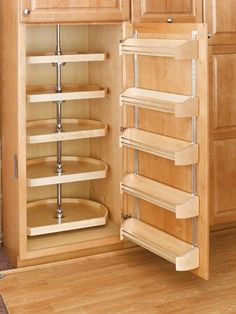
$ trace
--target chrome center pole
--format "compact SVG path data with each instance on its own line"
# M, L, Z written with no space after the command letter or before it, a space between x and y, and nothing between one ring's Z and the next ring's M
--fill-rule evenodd
M57 202L56 219L57 217L59 223L61 223L61 221L64 216L62 206L62 185L58 183L57 188ZM57 145L57 168L56 170L58 175L61 175L63 171L62 160L62 142L58 140ZM56 92L61 94L62 90L62 77L61 75L62 63L58 62L57 64L56 62ZM56 130L58 133L62 132L62 101L58 101L56 102L57 108L57 121ZM60 55L62 54L61 45L61 32L60 25L56 25L56 50L55 55Z

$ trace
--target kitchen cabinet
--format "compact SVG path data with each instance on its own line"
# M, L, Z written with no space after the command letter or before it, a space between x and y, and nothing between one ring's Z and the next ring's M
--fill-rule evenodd
M132 3L132 22L151 22L166 23L164 22L172 23L179 22L183 23L202 22L203 20L203 9L201 0L133 0Z
M234 14L236 10L236 4L234 0L204 0L204 21L208 24L209 32L211 38L209 42L210 44L219 45L223 45L236 44L236 23L235 19Z
M1 110L3 147L3 218L5 246L12 262L19 267L118 250L135 245L139 245L173 263L177 271L192 271L206 280L209 274L209 222L208 218L209 188L208 88L207 27L203 24L148 24L108 23L92 22L72 24L55 20L43 24L45 14L38 20L18 20L18 3L3 2L2 7L2 42L3 46L1 58L2 106Z
M78 21L82 22L101 21L116 21L129 20L129 7L130 3L129 0L61 0L63 1L53 0L48 1L46 0L24 0L20 2L20 11L21 21L29 23L60 22L74 22Z

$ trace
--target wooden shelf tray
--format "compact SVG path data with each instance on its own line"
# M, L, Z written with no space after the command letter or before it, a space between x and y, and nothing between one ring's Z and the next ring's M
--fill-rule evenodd
M56 93L54 85L48 85L44 86L27 86L27 99L28 103L50 102L57 101L75 100L90 99L105 98L106 94L106 89L96 85L63 85L61 93Z
M63 169L63 173L59 175L56 172L56 157L48 157L32 159L27 161L27 183L28 187L44 186L49 185L66 183L73 182L92 180L105 178L107 174L108 169L108 165L102 161L90 158L73 156L62 156Z
M139 175L131 174L126 175L123 180L121 184L121 190L129 194L154 204L166 209L170 211L175 213L177 219L185 219L195 217L199 215L199 197L163 184L149 179Z
M160 135L133 128L126 129L121 136L121 144L128 147L142 151L174 161L176 165L185 165L196 164L198 161L198 145L196 144Z
M108 211L106 207L99 203L93 201L81 199L74 199L68 198L66 199L62 199L62 207L64 211L64 217L60 223L58 221L55 217L57 206L57 200L55 199L39 200L41 201L32 202L27 205L27 232L28 236L35 236L66 231L89 228L99 226L105 225L107 221Z
M120 44L120 54L132 54L152 56L171 57L177 60L188 60L198 58L198 40L167 39L158 39L136 38L129 38Z
M128 89L122 94L121 93L120 99L121 105L129 105L162 112L174 114L176 118L181 117L192 117L198 115L198 98L196 97L194 98L190 96L186 96L177 94L166 93L152 90L142 89L133 87Z
M56 132L56 119L50 119L46 120L40 120L27 122L27 143L30 144L43 143L59 141L72 140L89 138L102 137L107 134L108 126L98 121L93 120L79 119L62 119L63 128L63 132Z
M32 65L35 64L41 64L62 63L83 62L88 62L103 61L106 59L107 55L104 53L87 54L71 53L67 53L58 56L53 53L47 53L49 54L37 55L28 55L27 58L27 63Z
M124 222L121 228L121 239L124 239L124 237L141 246L156 254L161 257L175 264L177 271L186 271L198 268L199 266L199 249L171 235L153 227L145 223L134 218L130 218Z

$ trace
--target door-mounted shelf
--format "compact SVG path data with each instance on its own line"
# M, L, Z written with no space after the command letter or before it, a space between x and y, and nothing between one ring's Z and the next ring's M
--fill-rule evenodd
M108 126L98 121L93 120L79 119L62 119L63 128L63 132L57 132L55 126L57 122L56 119L48 119L46 120L41 120L31 121L27 122L27 143L30 144L43 143L60 141L82 139L89 138L102 137L107 134Z
M106 207L99 203L93 201L82 199L63 198L62 203L64 214L64 218L60 222L55 218L55 214L57 207L57 199L52 199L42 200L28 203L27 208L27 232L28 236L35 236L66 231L89 228L99 226L105 225L107 221L108 211Z
M95 62L102 61L106 60L107 56L108 55L104 53L88 54L70 53L66 53L62 55L55 55L55 53L47 53L49 54L35 55L28 55L27 58L27 63L32 65L37 64L44 64L61 63L65 63L86 62Z
M173 58L177 60L187 60L194 59L198 58L198 40L169 39L158 39L136 38L129 38L120 44L120 54L131 54L151 56L168 57Z
M133 128L125 129L120 139L122 145L148 153L174 161L176 165L185 165L196 164L198 161L198 145L188 142L164 136Z
M69 156L62 156L63 168L63 174L56 174L57 162L57 157L48 157L32 159L27 161L27 183L28 187L44 186L49 185L66 183L73 182L92 180L105 178L107 174L108 169L108 165L102 161L90 158L85 157Z
M199 215L199 197L163 184L153 180L151 180L142 176L133 174L127 174L123 179L121 186L121 191L159 206L172 212L175 213L177 219L185 219L195 217Z
M198 115L198 98L196 97L188 96L177 94L166 93L158 91L143 89L134 87L128 89L123 93L121 94L120 99L121 105L127 105L134 106L151 110L154 110L167 113L174 114L176 118L185 117L192 117Z
M167 260L175 264L177 271L186 271L198 268L199 266L199 249L171 235L149 225L141 221L134 218L132 218L125 221L124 222L121 228L121 239L126 238L139 245L158 255Z
M63 85L61 93L56 93L55 86L51 85L44 86L27 86L27 103L49 102L58 101L75 100L90 99L105 98L107 90L106 89L96 85Z

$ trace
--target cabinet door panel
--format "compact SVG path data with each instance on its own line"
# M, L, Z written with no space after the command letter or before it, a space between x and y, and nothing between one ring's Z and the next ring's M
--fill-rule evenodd
M232 139L228 139L224 140L214 141L213 148L213 155L214 157L213 162L214 166L212 198L212 205L214 209L214 224L222 224L231 222L236 221L236 195L235 191L236 187L236 165L235 161L236 151L236 138Z
M23 0L21 7L21 20L26 23L45 22L79 22L102 21L114 21L129 20L129 0L59 0ZM28 13L24 9L29 9Z
M209 206L208 201L209 186L208 169L208 77L207 30L204 24L170 24L134 24L133 29L126 31L128 39L122 42L120 51L124 54L123 64L124 68L124 92L121 96L121 101L127 95L128 100L123 102L123 125L124 131L121 137L121 141L123 145L123 168L124 178L121 187L124 191L123 212L123 217L132 216L130 225L128 218L122 225L121 234L142 246L148 243L146 248L152 250L156 253L157 245L155 245L161 237L154 232L158 230L182 240L186 243L192 244L195 233L197 239L196 244L200 252L200 264L196 268L194 272L201 277L208 278L208 237L209 233L208 210ZM197 165L197 179L194 185L192 180L195 176L191 165L178 166L164 154L156 154L147 149L142 151L139 147L144 147L147 143L146 139L132 137L129 146L129 134L127 137L127 130L138 129L145 132L148 136L152 135L178 139L191 142L192 138L192 121L191 117L180 119L162 109L153 110L153 105L149 107L150 101L155 102L154 97L139 95L144 90L161 93L191 95L192 91L192 60L177 60L167 56L166 45L170 45L177 36L191 41L193 29L198 31L199 60L197 62L197 94L199 98L199 114L197 118L197 142L199 146L199 161ZM198 230L194 230L192 218L180 220L176 218L176 214L160 204L158 190L156 183L175 188L177 192L184 191L191 194L196 183L196 193L200 200L200 212L195 221ZM144 38L149 40L150 45L147 50L142 50L145 46ZM126 179L135 173L139 175L132 177L133 183ZM136 94L128 94L134 85ZM148 229L151 224L153 228L150 238ZM163 241L160 246L165 250L167 246ZM138 39L131 38L136 30ZM151 179L152 183L147 183L146 179ZM146 96L146 102L143 107L143 100ZM153 187L147 192L149 184ZM126 146L124 139L128 139ZM167 146L167 138L164 143ZM140 180L137 187L137 180ZM132 51L136 57L132 56Z
M213 44L231 44L236 43L236 21L235 16L236 8L236 4L235 0L204 0L205 14L205 21L209 26L209 31L211 35L211 41L209 41Z
M133 0L133 16L132 20L135 22L166 22L169 20L175 22L202 22L202 0Z
M222 224L236 221L236 200L234 191L236 187L236 168L235 164L236 144L236 79L235 75L236 71L236 46L212 46L210 49L210 104L210 127L211 149L211 185L210 189L211 193L210 201L211 217L211 224Z

